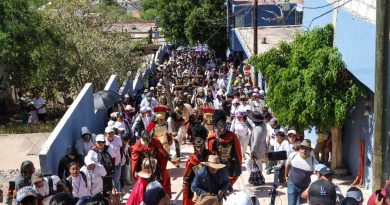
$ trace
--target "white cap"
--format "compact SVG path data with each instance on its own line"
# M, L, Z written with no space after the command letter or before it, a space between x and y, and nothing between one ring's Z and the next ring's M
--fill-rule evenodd
M287 133L287 135L292 134L297 135L295 130L289 130Z
M258 88L254 88L253 91L255 93L259 92Z
M105 128L105 133L107 133L114 132L114 128L111 126L109 126Z
M105 142L105 138L103 134L98 134L96 137L96 142Z
M218 90L217 93L217 95L223 95L223 94L222 90Z
M152 112L154 110L152 108L148 106L146 109L146 111L148 111Z
M149 91L150 90L151 91L156 89L154 87L150 87Z
M238 99L234 98L236 99L233 99L232 104L239 104L240 103Z
M130 105L126 105L125 110L128 110L126 111L131 110L134 108Z
M260 90L259 93L261 95L265 95L265 91L264 90Z
M129 94L125 94L125 98L129 98L131 96Z

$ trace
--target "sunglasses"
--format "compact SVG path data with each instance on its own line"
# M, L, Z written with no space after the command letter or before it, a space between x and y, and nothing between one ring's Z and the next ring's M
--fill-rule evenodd
M106 142L98 141L97 144L104 144Z

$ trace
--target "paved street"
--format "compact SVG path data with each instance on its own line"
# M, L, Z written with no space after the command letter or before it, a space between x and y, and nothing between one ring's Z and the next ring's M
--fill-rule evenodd
M182 161L180 168L176 168L170 163L168 163L168 167L171 178L172 199L171 204L182 205L182 194L181 190L184 170L186 158L189 154L193 152L192 146L188 145L182 145L182 152L183 156L181 161ZM259 200L261 205L266 205L270 203L270 197L269 193L272 187L273 179L273 174L269 175L264 175L266 180L266 184L262 186L253 186L248 183L249 174L242 166L243 172L237 182L233 185L234 190L238 190L249 189L255 192ZM340 188L344 196L346 192L353 180L353 176L336 176L336 180L335 178L334 181ZM279 193L276 199L275 205L287 204L287 187L282 187L284 188L278 189ZM365 202L371 194L369 190L362 189L365 198ZM125 203L129 195L127 191L131 188L130 186L126 188L126 194L124 198L123 203Z

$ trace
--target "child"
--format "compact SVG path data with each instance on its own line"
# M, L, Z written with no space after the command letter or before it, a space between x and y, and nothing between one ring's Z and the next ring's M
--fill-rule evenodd
M28 105L28 111L29 109L28 116L29 114L28 123L31 124L38 124L39 122L39 120L36 107L35 108L34 102L30 102Z
M69 166L69 170L70 176L66 179L69 180L72 184L72 195L79 198L83 196L91 196L91 194L88 188L87 183L87 178L85 174L86 173L80 172L80 165L75 162L71 162Z

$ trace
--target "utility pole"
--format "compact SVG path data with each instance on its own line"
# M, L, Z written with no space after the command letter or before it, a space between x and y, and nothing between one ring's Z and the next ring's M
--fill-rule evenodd
M388 12L390 9L390 2L386 0L377 0L376 13L376 47L375 78L375 86L374 109L374 137L373 180L373 190L377 190L383 187L385 183L385 177L387 177L387 169L386 169L388 161L386 160L388 141L389 135L387 129L387 122L388 124L387 113L388 87L388 71L389 61L388 57L389 53L389 33L390 13Z
M257 18L258 14L257 10L258 12L257 6L258 8L258 0L254 0L253 11L253 33L254 31L253 40L253 54L256 55L258 54L258 22ZM257 75L258 75L256 71L254 70L252 71L255 73L250 75L255 77L251 80L253 80L253 85L257 87Z

